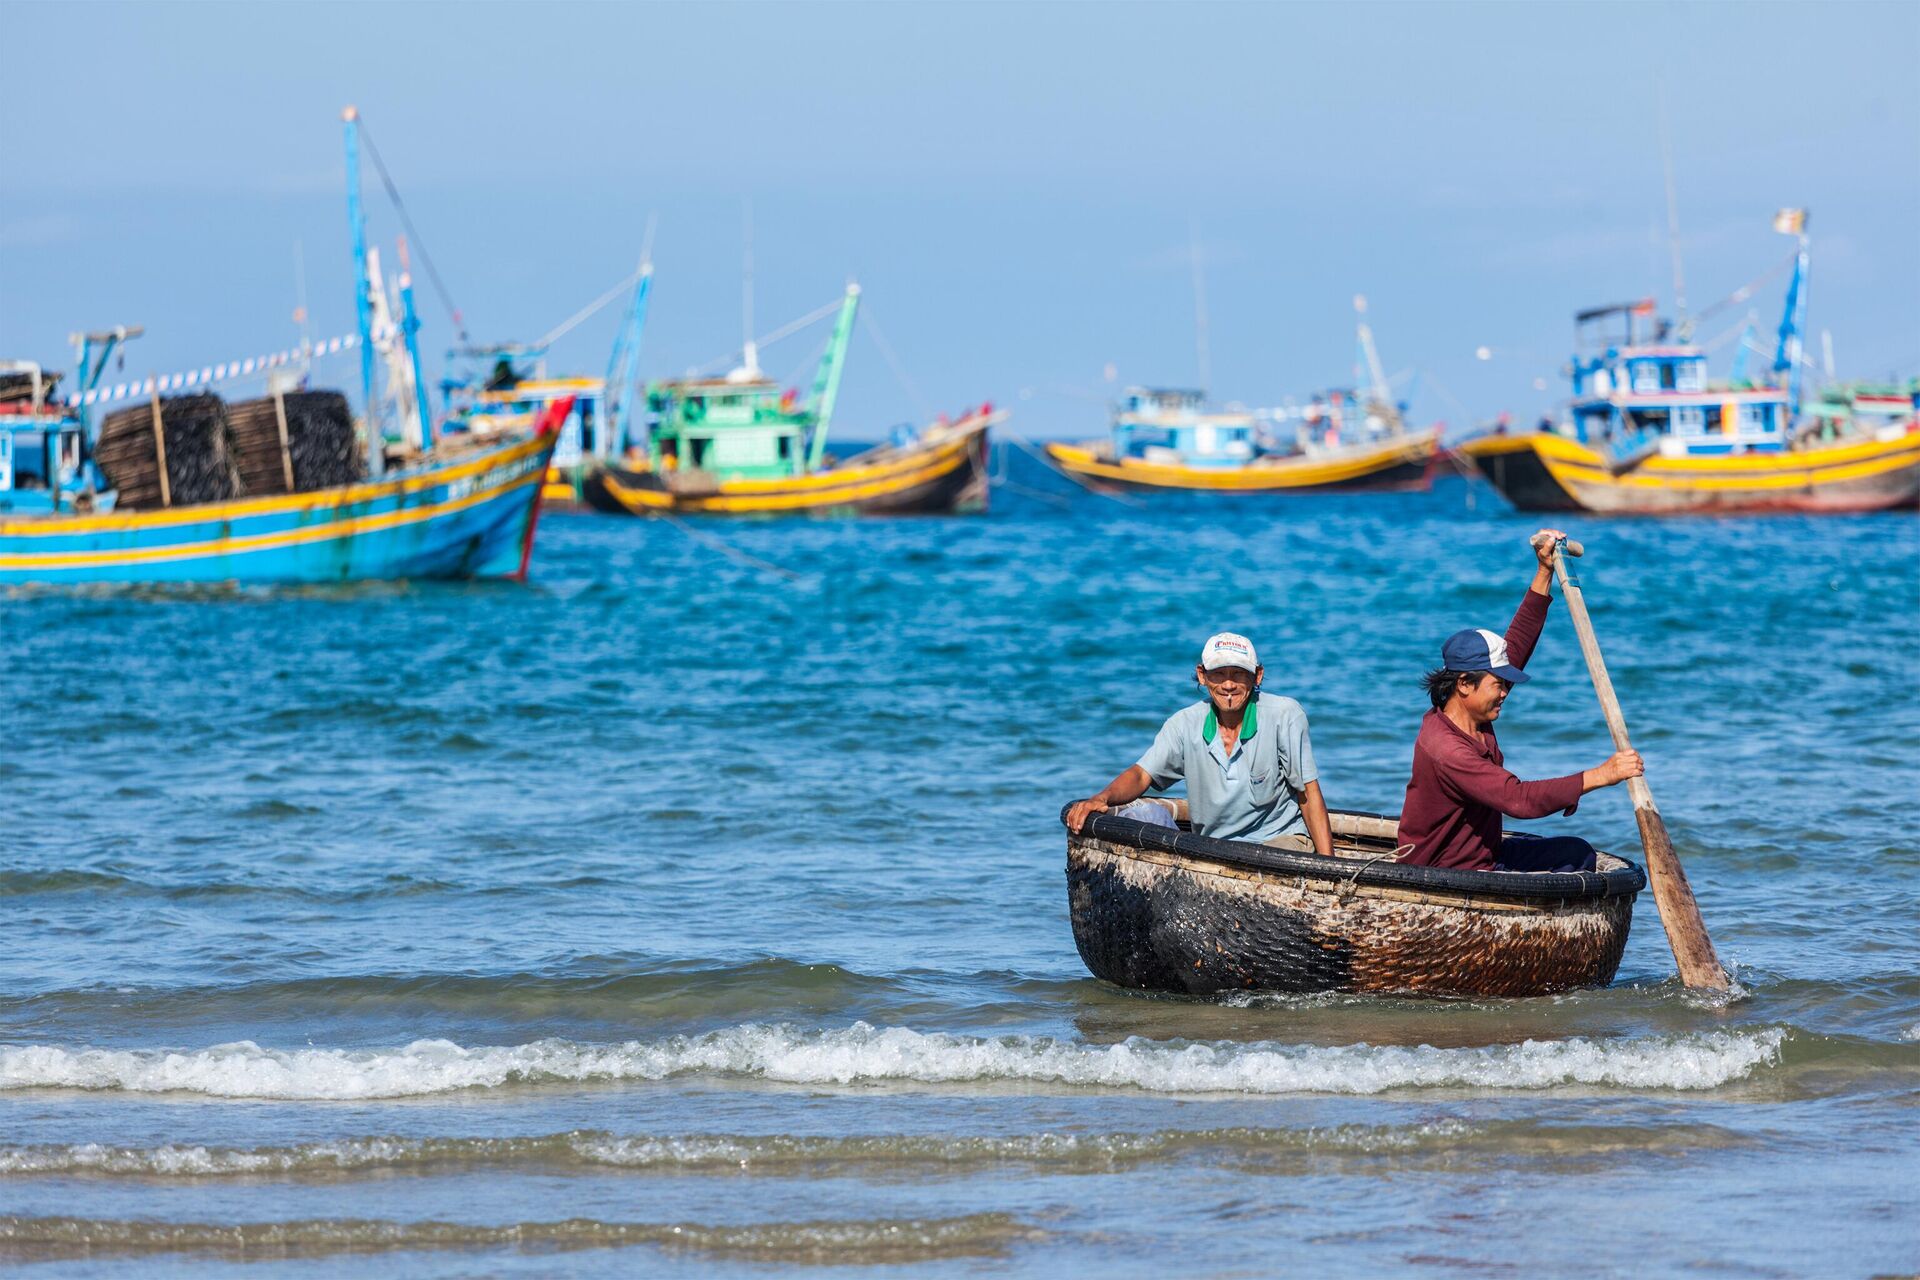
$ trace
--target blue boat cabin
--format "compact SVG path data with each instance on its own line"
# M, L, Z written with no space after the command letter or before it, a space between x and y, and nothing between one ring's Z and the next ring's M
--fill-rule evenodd
M1255 417L1247 413L1206 413L1204 391L1134 387L1127 389L1115 409L1113 420L1113 445L1115 457L1202 467L1210 466L1229 467L1244 465L1258 453Z
M1658 452L1674 457L1784 451L1791 441L1789 396L1786 389L1746 383L1716 384L1708 381L1705 351L1688 341L1674 341L1666 322L1655 318L1651 302L1595 308L1576 316L1578 343L1572 366L1572 420L1575 438L1618 459Z

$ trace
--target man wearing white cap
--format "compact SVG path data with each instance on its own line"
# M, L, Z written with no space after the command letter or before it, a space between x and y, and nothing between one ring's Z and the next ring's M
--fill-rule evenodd
M1198 833L1217 838L1264 843L1286 836L1306 836L1320 855L1332 856L1331 828L1311 752L1306 715L1294 699L1259 692L1263 672L1251 641L1236 633L1219 633L1207 640L1194 675L1209 697L1175 713L1164 723L1148 753L1095 795L1070 806L1066 821L1078 833L1089 814L1132 806L1124 816L1163 820L1164 808L1153 804L1133 805L1150 788L1163 789L1185 779L1191 820Z

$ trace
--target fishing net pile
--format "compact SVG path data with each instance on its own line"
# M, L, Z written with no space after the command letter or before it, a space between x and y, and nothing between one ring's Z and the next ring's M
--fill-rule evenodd
M35 381L31 372L0 372L0 404L11 407L30 405L34 397ZM54 399L54 389L61 376L58 372L46 371L39 376L39 387L43 405Z
M280 397L286 421L286 451L281 448L279 409L273 396L229 405L228 419L244 492L252 496L289 492L287 477L291 471L291 492L305 492L351 484L364 478L364 464L348 403L343 394L326 391L289 392Z
M218 395L206 394L171 397L149 404L116 411L104 417L93 455L109 486L117 491L119 509L152 509L290 492L307 492L354 483L364 477L364 465L346 397L336 392L289 392L282 397L286 427L284 450L275 397L268 397L227 405ZM166 490L161 487L156 418L165 444Z
M110 413L103 420L93 457L111 486L118 491L119 508L145 509L220 501L240 494L240 477L230 448L225 404L217 395L199 394L171 398ZM160 438L164 439L166 487L161 484Z

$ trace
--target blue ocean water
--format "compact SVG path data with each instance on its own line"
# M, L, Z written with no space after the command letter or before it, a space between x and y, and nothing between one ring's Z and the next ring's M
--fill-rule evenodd
M586 515L544 519L530 584L411 584L284 591L18 592L0 599L0 793L7 801L0 900L0 1255L48 1276L190 1272L244 1258L294 1273L494 1274L1039 1273L1315 1274L1706 1271L1731 1276L1906 1273L1920 1264L1920 689L1920 523L1910 516L1565 522L1588 545L1582 580L1628 719L1738 997L1683 993L1647 895L1614 988L1544 1000L1172 999L1124 993L1086 975L1068 929L1059 809L1129 764L1183 700L1200 640L1225 627L1256 639L1273 689L1304 704L1330 804L1395 813L1423 701L1418 677L1450 630L1504 625L1531 575L1530 519L1452 481L1431 492L1223 504L1116 502L1019 465L986 518L674 525ZM1536 777L1598 764L1610 744L1560 605L1500 727L1510 766ZM1575 832L1638 859L1628 800L1616 788L1535 829Z

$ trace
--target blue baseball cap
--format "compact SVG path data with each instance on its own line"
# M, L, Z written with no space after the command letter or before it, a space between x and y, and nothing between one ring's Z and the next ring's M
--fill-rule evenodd
M1472 672L1485 671L1516 685L1527 681L1530 677L1510 661L1507 645L1503 637L1486 629L1468 629L1457 632L1446 640L1442 648L1443 669L1454 672Z

